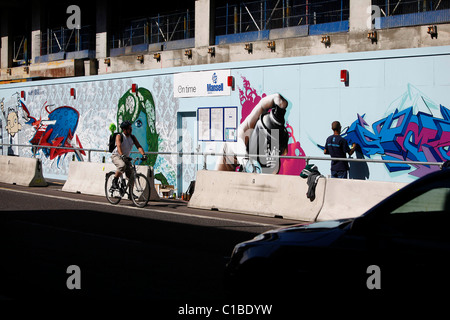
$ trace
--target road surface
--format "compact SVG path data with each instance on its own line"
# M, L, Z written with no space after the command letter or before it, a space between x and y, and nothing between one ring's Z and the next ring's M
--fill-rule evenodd
M187 208L185 201L164 199L150 203L143 209L134 207L130 201L124 199L119 205L113 206L103 197L62 192L63 181L52 181L48 187L33 188L4 184L0 184L0 248L2 263L0 267L0 296L6 299L25 298L46 298L143 299L179 301L221 301L228 298L223 288L223 270L234 246L239 242L251 239L257 234L273 228L300 223L297 221Z

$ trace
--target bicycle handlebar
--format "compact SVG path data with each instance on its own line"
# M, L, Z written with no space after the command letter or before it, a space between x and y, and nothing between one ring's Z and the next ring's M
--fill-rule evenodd
M131 162L134 164L136 164L136 162L140 160L145 161L143 160L148 158L145 156L139 158L135 158L133 162L132 159L133 161L133 158L124 156L124 160Z

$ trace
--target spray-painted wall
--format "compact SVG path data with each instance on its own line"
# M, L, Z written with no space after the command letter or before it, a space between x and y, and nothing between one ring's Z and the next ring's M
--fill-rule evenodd
M17 144L35 144L45 146L70 147L107 150L110 133L109 128L112 123L118 128L121 121L130 120L133 124L133 133L138 139L146 151L173 151L176 145L176 117L178 109L178 101L174 100L171 90L171 77L162 75L151 78L138 86L135 92L132 92L132 84L136 83L133 78L121 77L106 79L93 77L80 81L73 79L69 81L51 81L35 82L25 86L1 90L2 119L4 123L3 142ZM5 148L2 153L28 157L32 157L34 152L43 161L44 175L51 178L66 178L68 174L68 162L73 160L88 161L88 152L75 152L69 149L38 149L14 147ZM170 158L168 162L152 154L145 164L154 165L156 178L164 184L174 184L176 177L176 165ZM92 162L110 161L110 153L94 152L90 156Z
M288 155L323 156L322 147L331 131L331 122L338 119L344 128L343 133L350 143L355 142L362 147L354 156L363 158L414 160L435 162L449 159L450 131L450 47L427 48L327 55L176 68L78 78L52 80L0 86L1 115L0 138L3 143L69 146L106 150L110 134L109 127L111 123L117 124L126 118L133 121L133 132L147 151L176 152L221 151L221 142L198 142L196 113L199 107L237 106L239 123L245 118L262 97L278 92L288 101L286 124L290 137ZM174 98L174 75L182 72L224 70L229 70L235 81L235 89L227 96L184 98ZM182 161L176 155L151 156L146 163L154 166L157 182L176 185L179 192L185 191L189 182L195 179L195 172L203 167L203 158L198 156L183 156ZM438 167L376 164L359 164L351 166L350 177L364 179L408 182ZM52 178L66 178L68 173L68 163L74 159L87 161L87 154L64 149L54 150L39 149L36 156L43 160L44 176ZM298 160L284 160L278 174L299 174L306 162ZM0 153L33 157L33 148L3 147ZM323 175L329 174L329 161L315 161ZM104 155L109 162L109 153L92 153L90 161L101 162ZM347 70L349 78L347 86L340 78L341 70ZM214 168L215 159L208 156L208 169ZM132 93L132 83L137 85L137 91Z

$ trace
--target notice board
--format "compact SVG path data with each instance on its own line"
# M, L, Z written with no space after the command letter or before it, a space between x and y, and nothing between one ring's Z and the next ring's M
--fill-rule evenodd
M198 133L198 141L212 141L223 142L228 141L233 142L237 142L237 131L238 127L237 116L237 112L238 108L234 106L229 107L199 107L197 111Z

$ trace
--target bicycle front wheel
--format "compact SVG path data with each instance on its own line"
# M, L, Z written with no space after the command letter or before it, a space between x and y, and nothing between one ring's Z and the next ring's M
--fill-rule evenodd
M112 182L114 178L115 174L115 172L110 172L106 174L105 183L105 194L108 201L112 204L117 204L119 203L121 199L121 195L119 189L116 189L112 188Z
M145 207L147 204L150 198L150 185L149 181L145 175L141 174L137 174L133 182L131 183L130 188L130 195L133 202L137 207Z

